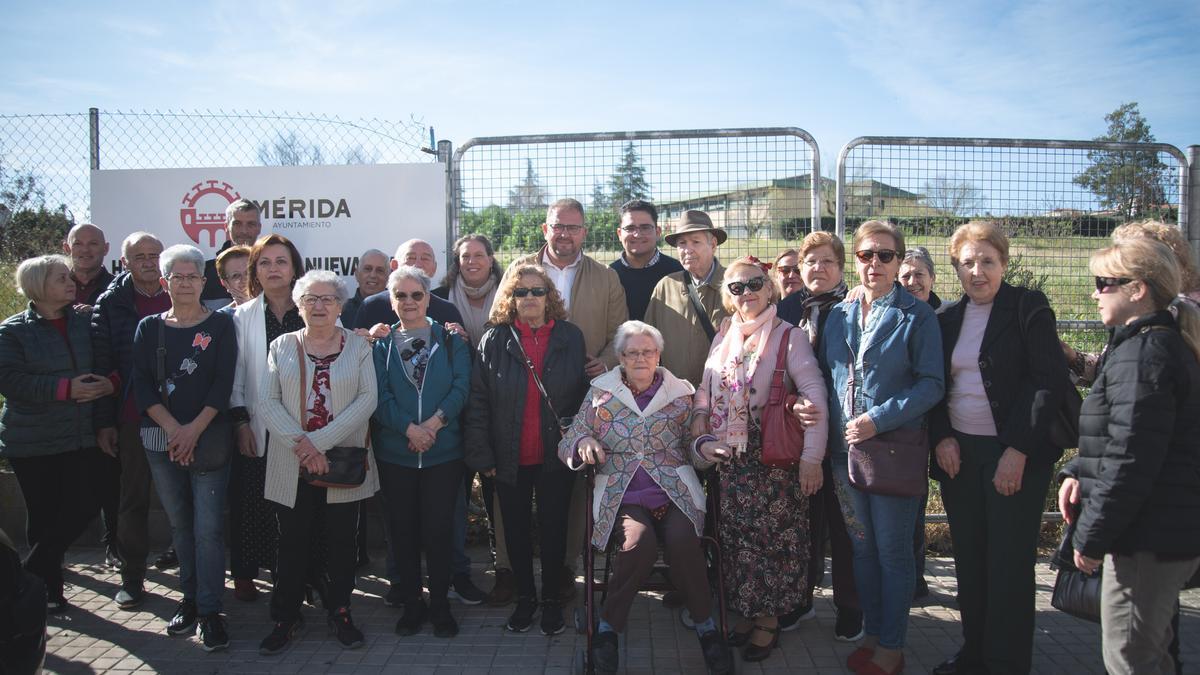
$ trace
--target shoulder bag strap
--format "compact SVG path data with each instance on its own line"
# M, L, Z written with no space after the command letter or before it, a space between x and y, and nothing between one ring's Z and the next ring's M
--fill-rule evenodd
M786 371L786 359L792 327L788 327L782 336L779 345L779 349L770 387L768 405L779 405L783 400L785 395L784 386L784 375Z
M298 422L303 432L305 425L305 409L304 405L307 398L307 356L303 344L303 340L298 337L296 344L296 348L300 373L299 406L299 411Z
M557 424L558 414L531 360L525 351L521 343L519 334L516 330L514 326L510 323L509 328L519 350L522 358L543 400L549 408Z
M156 350L156 376L163 405L169 410L169 398L166 381L165 356L166 358L165 331L165 319L163 315L158 315L157 338L158 344Z
M698 315L702 328L711 344L716 334L716 332L704 308L692 279L690 272L684 269L684 282L688 297L693 309Z

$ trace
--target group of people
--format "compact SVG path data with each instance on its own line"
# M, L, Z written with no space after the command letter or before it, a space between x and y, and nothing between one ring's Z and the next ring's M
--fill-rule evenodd
M886 221L865 221L850 240L854 274L847 284L845 243L832 233L814 232L767 264L747 255L723 265L716 255L728 236L703 211L686 211L665 238L678 260L658 247L663 233L654 204L636 199L620 208L621 256L606 267L583 251L587 230L581 203L565 198L547 208L543 248L502 268L487 237L473 233L454 241L449 273L435 289L436 251L419 239L403 243L392 259L374 248L360 256L354 295L337 274L305 269L294 243L276 233L263 237L255 204L237 201L227 211L227 243L213 260L140 231L122 242L123 274L105 279L103 232L89 224L71 230L65 256L34 257L18 266L17 285L30 307L0 324L1 453L17 473L29 513L27 569L46 581L50 611L64 611L62 555L103 504L121 566L120 607L132 610L145 598L148 492L153 482L170 521L183 598L166 629L172 635L198 634L209 652L230 644L222 612L227 538L236 599L254 601L259 572L270 571L272 626L259 651L275 655L297 640L305 598L318 599L340 644L352 649L365 641L350 612L356 565L364 560L365 500L379 493L386 521L388 605L402 608L395 632L453 637L459 631L449 602L515 604L505 629L560 634L582 544L616 552L590 655L598 669L614 672L633 599L665 546L673 586L662 602L684 608L710 671L729 672L735 646L747 662L767 659L786 631L815 616L813 598L830 546L836 639L859 643L846 665L860 674L900 673L911 602L928 591L923 576L926 475L939 481L953 541L964 644L934 673L1029 673L1032 657L1037 543L1043 505L1063 449L1055 435L1075 371L1093 383L1079 420L1079 457L1062 470L1060 499L1080 571L1103 571L1104 660L1109 673L1174 672L1170 649L1178 592L1200 565L1200 451L1192 441L1200 423L1200 317L1194 299L1200 279L1179 231L1149 223L1126 225L1091 261L1100 316L1112 333L1104 353L1090 356L1060 343L1046 295L1005 283L1010 243L996 223L971 221L951 235L948 251L963 297L944 304L934 292L934 259ZM486 594L474 586L464 548L468 496L477 476L489 518L496 585ZM785 410L804 429L794 461L779 462L763 416L777 405L774 379L796 398ZM729 634L720 633L701 536L718 539L725 605L737 615ZM893 455L873 475L867 447ZM707 501L719 495L716 523L706 521ZM348 465L359 478L338 484ZM594 471L592 495L580 472Z

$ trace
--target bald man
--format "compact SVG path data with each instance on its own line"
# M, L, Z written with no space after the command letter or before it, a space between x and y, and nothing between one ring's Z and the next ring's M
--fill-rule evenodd
M109 245L102 229L95 225L86 223L73 226L62 244L64 252L70 259L70 275L76 286L75 303L85 305L94 306L99 296L108 288L114 277L104 266L104 260L109 251Z
M365 298L386 290L386 284L390 271L388 255L377 249L369 249L360 255L354 275L358 285L355 295L344 304L340 319L343 326L350 328L354 326L358 311Z
M399 320L392 308L391 299L385 287L381 292L366 297L359 308L352 328L370 329L377 324L393 325ZM425 272L433 280L437 272L437 259L431 245L423 240L412 239L400 244L389 266L392 272L401 264L414 266ZM427 311L428 317L442 324L454 323L462 325L463 321L460 312L452 303L431 294L430 301Z

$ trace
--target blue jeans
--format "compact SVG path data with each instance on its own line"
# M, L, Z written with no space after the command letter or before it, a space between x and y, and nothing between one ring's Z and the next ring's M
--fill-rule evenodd
M204 615L221 612L225 575L224 519L223 512L229 476L229 466L213 472L195 473L170 460L166 452L146 451L153 481L171 526L173 544L179 559L179 578L184 598L195 602L199 614Z
M835 485L854 552L854 575L864 620L865 635L878 637L880 647L887 649L900 649L904 646L908 619L915 586L915 564L913 552L914 528L922 497L895 497L867 494L852 487L849 482L847 452L834 452L832 459Z

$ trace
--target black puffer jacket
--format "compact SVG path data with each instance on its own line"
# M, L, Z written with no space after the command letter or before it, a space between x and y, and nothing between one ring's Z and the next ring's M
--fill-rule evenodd
M121 408L127 397L132 395L133 343L136 329L141 319L134 301L135 290L131 273L123 272L115 278L108 288L98 299L93 312L91 332L96 358L97 372L107 375L115 371L120 377L122 391L118 391L115 396L107 396L97 402L97 428L116 427Z
M27 457L59 454L96 445L93 423L94 404L58 399L59 394L67 392L63 382L86 373L94 373L92 345L89 333L90 310L81 306L65 309L69 344L52 324L38 313L31 302L27 310L0 323L0 392L6 399L0 415L0 457Z
M507 325L487 329L481 340L473 367L471 391L465 415L465 460L470 469L481 472L496 468L496 480L509 484L516 484L522 423L529 376L519 344ZM543 384L555 406L556 417L568 417L576 413L588 388L589 381L585 373L586 349L582 332L568 321L556 321L552 329L540 376ZM549 414L548 406L540 405L545 470L568 470L557 457L557 448L561 435L557 419Z
M1081 481L1082 507L1072 541L1076 551L1097 560L1107 553L1152 552L1181 557L1200 556L1200 440L1200 364L1180 334L1171 313L1162 310L1114 330L1091 392L1081 406L1079 455L1062 472Z

